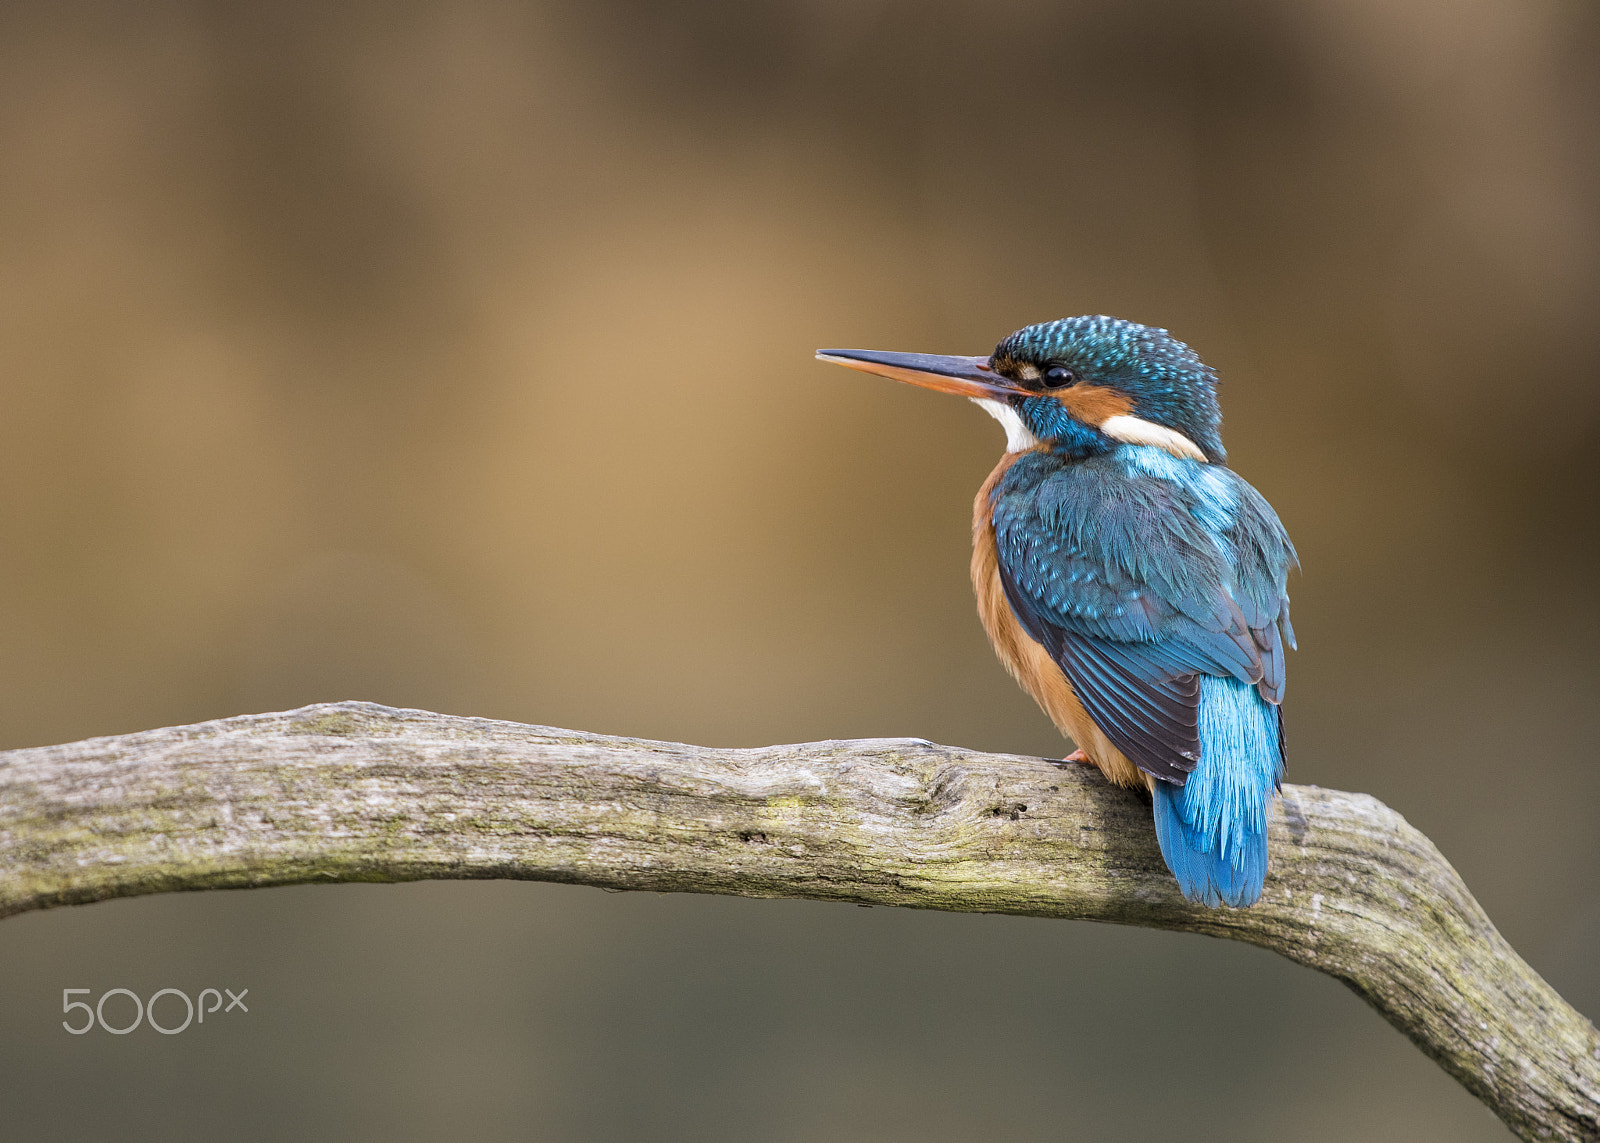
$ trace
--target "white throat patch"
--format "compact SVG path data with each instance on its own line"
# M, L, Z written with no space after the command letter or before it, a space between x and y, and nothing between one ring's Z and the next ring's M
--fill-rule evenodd
M1029 450L1039 445L1040 441L1022 421L1017 411L1007 404L994 398L969 398L981 407L1003 426L1006 432L1008 453L1016 453Z

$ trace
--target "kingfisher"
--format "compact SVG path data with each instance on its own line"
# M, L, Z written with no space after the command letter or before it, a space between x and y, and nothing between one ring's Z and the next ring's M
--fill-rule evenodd
M1268 864L1268 818L1284 769L1285 646L1295 647L1285 581L1297 555L1273 508L1226 464L1215 372L1167 330L1096 314L1030 325L1005 337L987 357L828 349L818 359L973 400L1004 426L1007 451L978 491L973 510L971 574L981 623L1002 663L1077 748L1066 760L1093 764L1114 784L1149 792L1160 851L1186 899L1211 907L1252 905L1260 897Z

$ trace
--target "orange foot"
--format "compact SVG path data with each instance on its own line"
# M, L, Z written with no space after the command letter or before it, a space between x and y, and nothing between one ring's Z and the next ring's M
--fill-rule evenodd
M1071 754L1067 756L1062 760L1065 762L1074 762L1086 765L1094 766L1096 764L1088 758L1082 749L1077 749Z

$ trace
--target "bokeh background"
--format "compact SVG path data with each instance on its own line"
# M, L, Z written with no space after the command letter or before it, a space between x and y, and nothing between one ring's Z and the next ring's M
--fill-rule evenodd
M1060 755L1067 747L991 658L965 582L970 497L1001 451L997 427L969 405L813 363L817 345L976 353L1030 321L1104 311L1171 328L1221 371L1231 460L1277 507L1302 552L1289 697L1291 780L1373 792L1436 840L1516 947L1583 1011L1600 1017L1600 686L1596 451L1600 438L1600 15L1580 0L1043 3L1006 0L90 3L0 4L0 747L28 746L345 698L717 745L905 734L993 750ZM15 1138L878 1140L1487 1140L1507 1137L1496 1120L1339 984L1255 949L1196 937L1061 922L495 883L317 887L141 899L21 916L0 925L0 1113ZM248 987L251 1010L172 1037L63 1033L60 989Z

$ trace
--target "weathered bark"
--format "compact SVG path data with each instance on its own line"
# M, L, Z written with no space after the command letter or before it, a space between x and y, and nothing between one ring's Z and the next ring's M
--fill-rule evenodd
M1208 910L1185 903L1159 857L1146 803L1085 767L900 740L838 741L747 750L709 749L347 702L0 754L0 914L152 892L340 881L513 877L617 888L740 894L1075 918L1198 932L1258 944L1344 981L1527 1139L1600 1140L1600 1036L1507 945L1430 841L1371 796L1287 785L1271 838L1273 867L1261 902L1246 910Z

